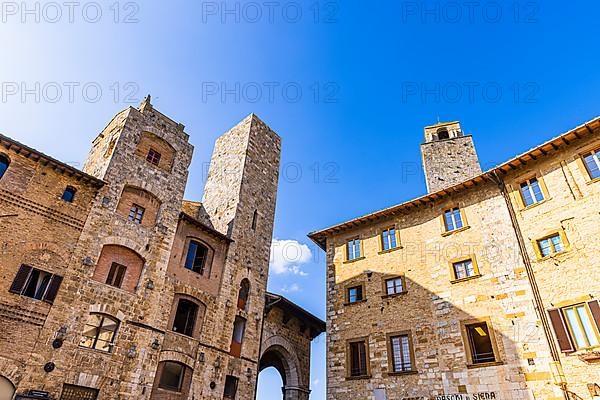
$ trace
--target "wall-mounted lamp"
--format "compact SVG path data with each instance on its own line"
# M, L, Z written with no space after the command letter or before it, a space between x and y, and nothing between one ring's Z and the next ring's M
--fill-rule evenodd
M204 352L200 352L198 356L198 360L199 362L204 363L205 361L205 354Z
M157 350L160 348L160 343L159 339L155 338L152 343L151 345L152 349Z
M129 349L127 353L127 357L131 359L135 358L135 357L137 353L137 349L136 345L132 345Z

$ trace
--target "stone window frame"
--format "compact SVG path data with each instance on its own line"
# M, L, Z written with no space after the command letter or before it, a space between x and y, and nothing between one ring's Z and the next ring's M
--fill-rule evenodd
M366 284L362 282L356 282L348 284L344 286L344 306L350 306L363 303L367 301ZM360 288L361 290L362 298L354 302L350 302L349 290L354 288Z
M515 187L513 188L514 198L518 210L525 211L538 206L547 202L551 200L552 198L547 187L545 180L544 175L541 171L538 170L521 176L515 180ZM530 205L526 205L522 193L520 185L531 180L536 179L539 184L543 196L543 200L536 202Z
M392 376L397 375L417 374L419 372L416 368L416 360L414 348L413 336L411 330L405 330L403 331L393 332L386 334L387 357L388 363L388 375ZM394 371L394 363L392 343L391 344L392 338L399 337L402 336L408 336L410 358L411 362L411 370L403 371Z
M135 154L153 167L163 171L169 174L173 172L178 153L177 149L167 140L152 130L146 130L142 129L139 140L136 145ZM161 155L158 166L148 160L148 155L150 148ZM152 142L159 143L165 146L169 154L157 151L155 146L151 146ZM150 141L148 152L142 153L141 154L140 147L143 141ZM164 162L165 158L169 158L168 162Z
M87 323L93 315L97 315L102 317L101 321L101 325L97 327L98 331L95 336L94 342L94 346L90 347L82 346L81 343L84 337L83 331L82 330L80 342L77 348L100 352L106 354L112 354L113 352L122 323L120 319L104 312L100 312L92 311L87 314L87 318L84 323L84 330ZM116 327L108 344L109 350L104 350L100 348L95 348L100 333L99 330L103 325L104 319L108 319L115 323Z
M344 248L344 264L353 263L365 259L364 248L364 239L359 235L356 235L348 237L344 240L343 250ZM349 259L349 241L359 241L359 250L360 254L358 258Z
M168 331L175 334L183 336L187 338L200 339L203 332L204 324L207 311L207 308L206 304L197 298L183 293L175 293L170 311L168 325ZM180 299L189 301L193 303L198 307L191 336L173 330L173 327Z
M600 177L593 178L589 169L584 159L588 154L596 152L600 152L600 147L597 143L593 143L583 148L583 150L579 152L576 156L576 162L582 174L586 181L586 184L590 184L600 182Z
M471 254L469 255L463 256L452 259L448 261L451 280L449 281L453 284L471 280L479 278L482 276L477 260L476 254ZM469 260L471 261L474 269L474 275L463 278L457 278L456 275L454 265L461 262L467 261Z
M441 230L441 236L444 237L460 232L470 229L470 227L467 216L465 212L466 208L462 202L456 202L454 203L450 203L438 208L440 216L439 218ZM462 227L453 229L454 230L448 230L445 218L445 213L454 209L458 209L460 214L462 223Z
M365 336L346 340L346 369L346 380L352 380L371 379L370 353L369 336ZM366 374L358 376L353 376L351 372L352 367L351 362L351 345L355 343L361 343L361 342L365 344L366 364Z
M460 328L468 369L481 368L500 365L504 364L500 355L498 344L495 333L494 325L492 323L491 317L481 317L460 321ZM487 327L494 355L495 361L478 363L474 363L467 327L472 325L485 323Z
M398 224L394 223L395 224L390 224L377 230L379 250L378 254L383 254L395 251L403 248L401 240L400 231ZM395 231L396 245L397 246L389 249L384 249L383 238L383 233L392 229L396 230Z
M171 359L160 360L157 366L155 377L155 383L153 383L153 390L158 390L164 393L164 394L168 393L176 395L180 395L187 392L189 393L192 384L191 379L193 379L193 374L194 370L190 366L185 363L178 360ZM172 390L171 388L167 388L160 386L160 382L164 368L165 363L173 363L181 365L183 368L183 376L181 377L181 381L179 391ZM186 378L190 378L188 387L183 386L186 382Z
M74 186L70 185L67 185L69 186L66 186L61 196L61 200L68 203L74 203L77 192L77 190ZM66 197L68 193L72 197L68 198L64 198Z
M571 245L563 228L560 228L546 231L544 234L538 237L531 241L534 251L536 257L538 261L541 261L563 255L571 250ZM563 252L553 252L547 256L543 256L540 246L541 241L557 235L560 236L561 241L563 246Z
M6 173L10 167L11 161L10 157L6 154L4 153L0 153L0 161L3 161L3 164L6 164L6 166L4 170L0 170L0 179L2 179L6 174Z
M204 278L210 279L212 272L213 262L215 254L215 249L204 240L196 236L188 235L185 239L185 244L183 254L180 265L181 269L182 269L197 276L206 277ZM204 264L204 268L203 273L199 273L185 267L187 259L189 248L191 241L195 241L206 247L208 250L206 258Z
M387 274L382 277L382 298L391 298L400 296L404 295L408 292L406 282L406 278L405 274ZM388 294L387 289L387 282L394 279L400 278L402 282L402 291L398 293Z

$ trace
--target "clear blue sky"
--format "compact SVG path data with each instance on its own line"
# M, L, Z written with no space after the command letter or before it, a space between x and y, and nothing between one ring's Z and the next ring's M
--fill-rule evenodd
M227 2L226 10L221 2L179 1L120 3L99 1L98 6L84 1L72 9L41 6L28 15L20 3L3 3L0 26L1 76L0 131L63 160L81 164L94 137L117 111L151 93L156 108L184 124L196 149L186 197L201 199L204 165L209 159L215 138L253 111L283 137L282 174L274 232L282 248L295 241L309 246L311 256L292 257L294 262L277 261L276 272L271 274L270 290L282 293L324 319L325 315L325 281L324 256L308 240L305 233L423 194L425 189L420 167L419 145L422 141L422 127L440 120L461 120L465 131L473 133L483 167L489 167L600 114L599 99L598 49L600 4L590 1L480 2L471 8L462 2L334 1L281 2L271 8L264 2ZM314 344L312 400L325 400L325 352L324 337ZM271 370L261 377L259 400L280 399L279 378ZM35 2L27 2L29 10L35 10Z

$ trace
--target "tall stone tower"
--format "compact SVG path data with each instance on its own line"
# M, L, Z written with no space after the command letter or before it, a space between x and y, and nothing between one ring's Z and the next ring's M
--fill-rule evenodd
M275 212L281 145L281 138L255 115L251 114L216 141L203 197L202 204L212 227L232 239L228 252L219 297L222 301L217 306L215 320L220 322L221 329L215 333L216 346L230 346L235 324L244 321L245 333L240 355L232 346L231 354L238 353L239 357L228 357L225 369L227 375L247 377L238 387L238 399L254 399L257 367L251 360L259 360L262 323L264 317L265 297L268 275L269 260ZM250 281L250 292L247 311L231 305L236 301L241 281Z
M482 172L471 135L464 134L458 121L435 124L424 128L425 142L421 146L422 159L428 192L432 193L454 185L477 175Z

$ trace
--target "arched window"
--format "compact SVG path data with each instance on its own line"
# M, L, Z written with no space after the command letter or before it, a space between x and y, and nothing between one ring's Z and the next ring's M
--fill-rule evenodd
M204 275L206 263L208 256L208 247L196 240L190 240L189 243L187 254L185 262L185 268L197 273Z
M246 308L249 296L250 288L250 283L248 279L243 279L240 285L240 288L238 298L238 303L237 305L239 310L245 310Z
M137 253L129 248L118 245L105 245L102 249L94 274L93 279L111 286L131 292L135 291L145 263L144 259Z
M111 351L119 324L118 320L103 314L92 313L89 317L84 329L80 345L82 347L99 350L107 352Z
M437 131L438 139L439 140L449 139L449 133L447 129L446 128L442 128Z
M6 156L0 154L0 178L2 178L2 177L8 168L10 161Z
M163 361L159 363L155 379L153 392L150 397L152 399L158 398L179 399L183 399L188 397L189 390L193 373L192 369L183 363L176 361ZM164 393L166 392L174 392L172 393Z
M67 202L73 202L75 197L76 191L76 189L70 186L67 186L64 191L61 199Z

